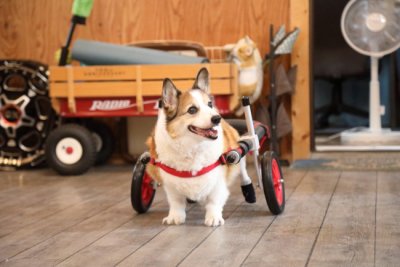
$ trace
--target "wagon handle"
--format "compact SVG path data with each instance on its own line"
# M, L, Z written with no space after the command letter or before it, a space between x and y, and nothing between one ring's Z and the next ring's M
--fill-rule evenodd
M93 6L94 0L74 0L72 10L72 16L71 23L68 35L64 46L61 47L61 53L59 61L59 66L65 66L67 62L68 53L74 31L77 24L82 24L82 25L86 24L86 19L90 14Z

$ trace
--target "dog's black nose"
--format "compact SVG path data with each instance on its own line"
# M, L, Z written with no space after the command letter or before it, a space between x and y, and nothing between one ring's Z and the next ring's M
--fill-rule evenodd
M221 119L221 116L219 115L215 115L211 117L211 122L216 125L220 123Z

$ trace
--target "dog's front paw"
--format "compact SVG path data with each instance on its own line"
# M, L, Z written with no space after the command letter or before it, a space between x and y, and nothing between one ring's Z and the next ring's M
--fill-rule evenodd
M170 224L175 224L177 225L185 223L185 221L186 217L185 212L172 212L170 211L168 216L164 218L163 217L162 223L165 224L172 225Z
M206 214L205 221L205 225L210 226L215 226L224 225L224 220L221 213L219 214Z

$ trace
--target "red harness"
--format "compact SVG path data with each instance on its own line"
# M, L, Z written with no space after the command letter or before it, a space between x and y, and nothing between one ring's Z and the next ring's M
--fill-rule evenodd
M153 158L151 158L149 163L154 165L160 168L166 172L172 175L182 178L192 178L200 176L209 172L215 168L220 165L225 165L226 163L225 153L220 156L220 157L216 162L208 166L207 166L200 170L196 172L190 171L179 171L169 166L157 161Z
M226 157L230 150L229 151L224 153L219 157L217 161L210 165L205 167L202 169L196 172L190 171L179 171L171 167L160 162L153 158L151 158L149 163L160 168L166 172L172 175L182 178L192 178L200 176L205 174L211 171L220 165L224 165L228 163L227 162ZM262 147L265 141L270 136L268 128L265 125L266 133L260 141L260 147ZM255 127L262 124L258 122L254 122Z

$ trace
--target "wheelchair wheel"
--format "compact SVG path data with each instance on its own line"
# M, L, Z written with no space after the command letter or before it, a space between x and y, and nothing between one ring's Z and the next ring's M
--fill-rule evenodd
M153 201L156 191L153 185L153 181L151 177L147 174L146 169L146 165L149 161L149 157L147 153L144 153L139 159L135 165L133 172L132 182L131 187L131 203L134 210L139 214L147 212L151 205Z
M264 192L267 204L271 212L275 215L277 215L283 212L285 205L285 188L283 180L283 176L277 155L272 151L267 151L262 155L261 162L262 179L263 187Z

